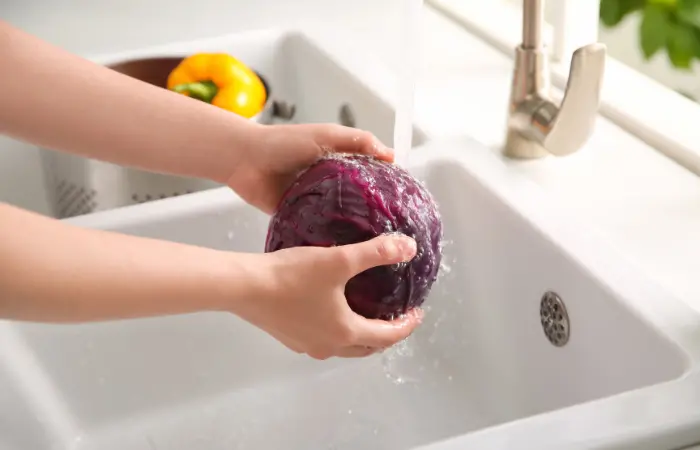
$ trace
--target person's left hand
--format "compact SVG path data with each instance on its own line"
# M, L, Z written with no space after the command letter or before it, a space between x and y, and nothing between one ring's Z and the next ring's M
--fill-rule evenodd
M334 124L301 124L299 125L266 125L258 127L254 132L251 146L228 179L227 184L248 203L267 213L272 213L286 190L296 178L298 174L328 152L351 153L370 155L393 163L394 157L394 150L385 146L370 132Z

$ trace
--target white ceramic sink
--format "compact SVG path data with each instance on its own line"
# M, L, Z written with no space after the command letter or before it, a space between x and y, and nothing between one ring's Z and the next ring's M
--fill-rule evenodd
M45 425L64 439L78 449L248 449L404 449L433 444L437 448L579 448L591 448L635 431L666 436L667 417L698 417L687 410L700 395L692 386L697 351L685 334L700 323L695 315L634 272L599 239L569 223L537 187L511 174L499 156L472 141L435 142L417 150L409 168L432 190L444 215L447 266L426 304L430 310L423 325L410 339L380 356L359 360L316 361L291 353L258 330L226 314L205 314L76 326L15 325L11 331L39 364L30 370L39 372L56 403L43 416ZM74 224L236 251L261 251L268 219L224 188L73 219ZM557 292L568 310L572 334L567 344L557 348L547 340L540 323L540 299L547 290ZM674 388L689 405L677 412L656 410Z
M433 192L443 214L446 242L444 271L426 304L429 310L422 327L410 338L384 354L361 360L316 361L291 353L260 331L230 315L212 313L74 326L3 323L0 361L0 448L45 449L286 449L342 449L383 450L417 448L434 449L596 449L611 448L670 449L700 441L700 380L697 375L700 335L700 316L653 284L590 230L533 184L515 174L497 153L469 139L431 142L415 150L408 167ZM235 251L262 251L268 217L246 205L225 187L192 194L71 219L73 224ZM330 59L319 52L316 64L335 67L357 106L358 125L368 129L393 117L392 109L377 92L377 84L348 69L345 58ZM547 291L559 295L568 313L571 336L561 348L549 342L540 323L540 300ZM309 91L305 95L322 108L317 92ZM387 141L390 131L384 128L377 133ZM312 78L315 68L304 66Z

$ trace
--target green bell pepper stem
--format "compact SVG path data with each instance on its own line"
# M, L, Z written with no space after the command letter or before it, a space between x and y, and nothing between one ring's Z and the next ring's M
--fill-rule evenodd
M218 88L212 81L203 81L201 82L197 82L185 83L177 85L172 88L175 92L182 93L186 92L192 97L203 101L211 104L211 102L218 92Z

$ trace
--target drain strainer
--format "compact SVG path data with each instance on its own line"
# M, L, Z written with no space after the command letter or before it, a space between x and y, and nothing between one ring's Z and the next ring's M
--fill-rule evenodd
M545 293L542 297L540 305L540 314L541 324L544 332L549 341L554 345L558 347L564 346L568 342L570 334L570 327L569 318L564 303L556 293L550 291Z

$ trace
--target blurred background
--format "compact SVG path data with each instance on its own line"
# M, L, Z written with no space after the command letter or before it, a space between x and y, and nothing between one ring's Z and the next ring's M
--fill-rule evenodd
M303 29L328 28L338 35L347 34L349 42L357 44L357 48L371 49L383 57L381 62L397 73L401 72L401 42L402 0L355 0L351 2L339 0L94 0L1 0L0 5L0 18L68 50L87 57L94 57L158 45L263 28L299 28ZM664 85L696 101L700 101L700 0L589 0L601 2L599 40L607 45L611 56ZM16 204L40 212L45 212L44 186L38 173L39 157L37 150L0 136L0 200ZM553 6L557 0L545 1L547 21L553 22ZM517 7L523 0L487 0ZM461 0L475 4L486 0ZM362 50L357 50L359 58L366 58ZM387 30L377 39L377 30ZM434 47L427 52L441 50Z
M700 0L600 0L600 18L599 40L607 45L611 56L663 84L696 101L700 100ZM555 0L546 1L546 19L553 22L553 4ZM501 0L519 4L523 0Z

